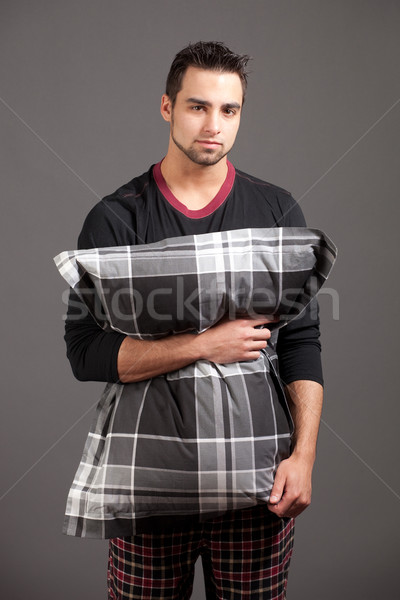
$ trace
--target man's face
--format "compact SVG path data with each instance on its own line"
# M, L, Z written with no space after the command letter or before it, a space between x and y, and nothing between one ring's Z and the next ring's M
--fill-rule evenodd
M178 93L174 107L169 103L169 97L163 95L162 114L170 123L170 132L171 138L176 148L193 162L200 165L213 165L219 162L230 150L234 143L240 122L243 92L240 77L235 73L223 73L191 67L189 67L183 77L182 88Z

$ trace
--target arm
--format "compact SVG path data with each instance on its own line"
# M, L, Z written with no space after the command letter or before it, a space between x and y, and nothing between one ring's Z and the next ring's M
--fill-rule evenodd
M179 334L153 341L137 340L115 332L104 332L85 309L85 307L74 292L71 292L65 329L65 339L67 347L67 354L75 377L81 381L103 381L127 383L146 379L181 368L199 359L204 359L217 363L226 363L259 358L261 348L265 348L271 334L268 328L259 329L255 327L271 322L265 318L256 320L244 319L233 321L224 320L210 329L198 335L190 334Z
M315 298L305 310L302 315L280 330L277 347L280 375L284 384L289 407L294 422L293 451L289 458L281 462L277 470L273 488L271 492L269 510L280 517L296 517L311 503L311 480L316 451L316 445L323 400L323 379L321 361L321 350L319 325L318 304ZM282 206L283 218L279 224L290 227L305 227L306 223L300 207L290 198L289 203ZM288 198L286 197L281 200L287 202Z
M272 321L264 319L239 319L232 321L226 319L213 327L198 335L188 334L180 334L154 341L137 340L127 337L121 344L118 355L118 370L120 381L124 383L139 381L181 368L198 360L203 359L220 364L257 359L260 354L260 350L266 347L271 334L267 328L259 329L258 326L267 324Z
M274 484L271 494L269 507L270 511L280 517L296 517L311 503L311 482L312 470L315 459L317 438L322 407L323 389L319 383L309 380L297 380L286 386L286 393L295 426L295 432L293 440L293 452L289 458L281 462L277 470Z

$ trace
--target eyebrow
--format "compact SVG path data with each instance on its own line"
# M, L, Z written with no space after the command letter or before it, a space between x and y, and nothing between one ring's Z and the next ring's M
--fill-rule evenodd
M212 106L211 102L199 98L191 97L186 100L187 103L191 103L205 106L210 107ZM222 105L222 108L227 109L240 109L241 107L240 103L234 102L230 102Z

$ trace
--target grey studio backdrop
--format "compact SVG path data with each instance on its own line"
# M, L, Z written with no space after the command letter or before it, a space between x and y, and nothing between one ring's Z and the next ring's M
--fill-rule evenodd
M339 260L321 297L326 395L314 477L313 505L297 520L297 534L287 596L294 600L334 600L400 598L397 582L400 491L398 460L399 399L398 386L398 224L400 85L398 76L400 4L394 1L183 1L48 1L2 1L0 9L2 216L2 305L1 532L1 599L106 599L107 542L64 537L61 532L65 500L103 384L76 382L65 356L62 315L65 310L65 287L51 260L60 250L73 249L84 218L96 201L164 157L169 129L159 116L159 103L169 65L175 53L190 41L217 39L254 57L241 128L231 160L239 168L290 190L300 203L310 226L322 229L338 244ZM200 566L198 562L193 599L205 598Z

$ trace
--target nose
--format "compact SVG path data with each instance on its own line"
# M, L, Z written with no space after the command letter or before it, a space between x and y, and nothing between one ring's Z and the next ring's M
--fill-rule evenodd
M204 131L208 133L209 135L214 136L220 133L221 128L220 123L220 114L216 111L209 111L207 115L206 121L204 125Z

